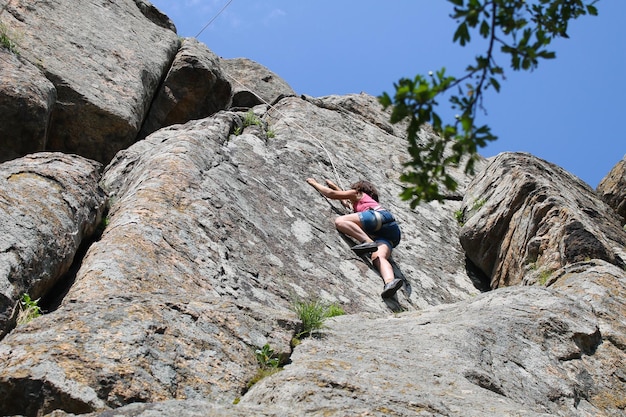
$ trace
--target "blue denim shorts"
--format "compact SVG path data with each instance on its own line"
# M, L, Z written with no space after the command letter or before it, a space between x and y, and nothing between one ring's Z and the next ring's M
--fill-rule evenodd
M367 210L358 213L360 221L364 231L375 241L380 241L386 244L391 248L397 247L401 239L401 234L400 229L392 214L387 210Z

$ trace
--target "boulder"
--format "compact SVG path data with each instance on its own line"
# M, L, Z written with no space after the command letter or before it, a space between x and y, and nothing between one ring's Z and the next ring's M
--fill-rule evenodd
M602 179L596 190L604 201L615 210L622 220L622 225L626 225L626 156L614 166L607 176Z
M257 371L255 348L268 342L280 348L290 341L280 339L290 325L295 329L295 323L285 311L268 307L263 309L233 300L207 296L199 281L185 283L173 278L169 285L154 289L154 294L130 292L125 296L105 294L99 299L92 293L92 300L78 297L74 291L69 294L67 303L56 310L36 319L7 335L0 346L2 373L0 377L0 393L4 399L0 407L2 415L43 415L58 409L77 414L114 408L137 402L157 402L169 399L202 399L218 404L233 403ZM103 277L102 287L112 282L114 277ZM80 287L86 285L82 275L78 277ZM190 289L195 289L195 293L185 293Z
M4 48L0 48L0 60L2 64L2 71L0 71L0 150L0 163L30 153L46 150L47 132L52 107L56 100L56 90L53 85L36 66Z
M617 216L584 182L555 165L528 154L518 153L503 153L494 158L488 166L472 180L464 197L462 210L464 224L460 236L461 243L471 261L491 278L491 288L520 284L524 280L528 283L538 282L544 285L551 273L568 264L591 259L601 259L621 267L626 266L626 231L622 230Z
M190 120L205 118L228 107L231 99L231 85L223 74L219 65L219 58L203 44L193 38L187 38L183 42L155 99L140 133L139 137L142 138L162 127L184 123Z
M79 5L68 2L52 2L38 3L36 7L24 2L5 2L1 21L11 32L17 34L17 48L21 57L40 68L56 89L56 96L47 130L46 150L74 153L105 163L109 162L117 151L127 147L134 142L152 100L174 57L179 45L179 40L175 32L166 27L168 20L146 1L121 0L110 4L94 0L84 0ZM15 136L10 139L16 143L33 141L31 136ZM3 113L0 125L5 125L9 113ZM45 131L45 124L38 130ZM161 26L153 23L160 20Z
M94 233L100 221L105 205L105 194L99 186L101 167L99 163L77 156L43 152L0 164L0 335L4 335L13 325L20 297L26 292L34 300L47 293L69 269L82 242Z
M284 80L264 66L256 62L246 58L236 58L232 59L222 59L220 65L226 75L232 86L232 97L231 106L234 107L250 108L260 104L272 104L281 97L295 95L295 91Z

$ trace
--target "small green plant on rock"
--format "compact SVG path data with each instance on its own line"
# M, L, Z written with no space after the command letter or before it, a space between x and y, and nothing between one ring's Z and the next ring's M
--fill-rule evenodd
M34 319L42 315L42 310L38 305L39 299L33 301L28 294L24 293L21 298L19 303L20 309L17 319L17 325L23 325L28 323Z
M108 209L102 216L100 222L99 222L95 232L96 236L101 236L106 228L109 224L110 222L110 218L108 214Z
M253 378L248 382L247 387L251 387L262 379L280 371L282 369L280 366L280 359L275 354L274 350L266 343L262 348L255 351L257 361L259 365L259 369Z
M480 198L475 198L472 203L470 207L468 207L466 211L461 209L455 212L455 217L457 221L462 227L464 224L466 219L470 218L486 204L487 200L483 198L479 199Z
M477 211L484 206L487 200L483 198L481 199L476 198L473 203L471 211L472 210L473 212Z
M461 209L454 211L454 216L457 222L460 226L463 226L464 224L464 211Z
M13 39L8 28L7 29L6 25L0 22L0 45L4 47L11 52L19 56L19 53L16 42Z
M331 304L327 306L326 311L326 317L329 318L344 315L346 314L344 310L339 306L335 304Z
M260 118L251 110L250 110L245 114L243 122L243 126L246 127L254 125L261 126L261 128L263 124Z
M311 336L313 332L321 329L325 318L324 313L324 306L320 303L316 301L309 302L299 301L294 304L295 311L301 321L302 329L295 337L299 338L303 335L307 334Z
M279 359L275 357L274 351L267 342L262 348L255 351L257 360L262 368L278 368L279 364Z
M552 271L548 269L543 269L539 274L537 281L540 285L545 286L551 276L553 272L554 271Z
M294 337L298 339L304 335L310 336L315 332L319 331L323 326L324 319L345 314L344 310L342 308L335 304L326 305L318 301L298 301L294 303L294 309L302 324L302 330Z
M250 109L244 116L243 123L243 127L237 127L234 133L237 137L242 133L244 128L250 126L258 126L263 129L267 128L266 133L267 138L275 138L275 132L267 127L263 120L258 116Z

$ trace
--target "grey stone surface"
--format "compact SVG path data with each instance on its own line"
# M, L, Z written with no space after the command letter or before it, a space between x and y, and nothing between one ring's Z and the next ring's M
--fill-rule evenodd
M583 360L602 343L597 321L590 306L544 289L519 287L483 294L471 300L426 309L422 311L371 319L357 315L334 318L321 338L307 340L295 349L291 363L282 371L257 383L242 399L241 404L291 405L303 415L393 415L460 416L593 415L601 412L588 402L594 387Z
M618 415L623 414L626 407L626 397L623 393L626 389L626 369L624 368L626 348L626 270L600 260L593 260L569 265L555 272L552 287L571 297L588 303L592 307L597 318L603 341L594 354L585 358L586 366L589 377L594 383L594 389L590 392L592 402L605 409L609 415Z
M95 231L105 207L105 195L98 185L102 168L99 163L76 156L53 153L41 153L0 164L0 335L4 335L13 325L19 300L24 292L36 299L47 293L70 267L82 241L91 236Z
M622 226L626 225L626 155L622 160L617 163L607 175L607 176L602 179L597 188L597 191L605 202L614 209L621 218Z
M623 416L626 410L625 233L611 198L617 185L594 191L559 167L526 154L503 154L488 162L480 159L475 179L454 168L450 171L461 187L443 203L427 203L413 208L398 197L404 186L399 179L408 159L405 123L393 125L375 98L364 94L299 98L284 80L263 66L246 59L218 60L203 44L185 39L180 50L173 23L145 0L110 2L0 2L2 21L22 36L20 56L10 55L0 94L13 91L25 125L47 132L45 143L110 161L102 172L100 163L70 154L40 153L0 165L0 281L4 322L0 344L0 415L51 416L354 416ZM398 220L404 236L393 254L394 272L406 282L394 299L381 300L382 280L368 259L350 251L353 242L336 231L332 220L345 212L339 203L325 199L305 182L306 177L329 178L343 187L364 178L379 187L381 202ZM293 310L297 300L339 305L347 315L327 320L322 331L296 341L303 326ZM17 298L25 291L36 297L59 293L59 301L29 323L12 328ZM260 367L255 352L266 344L274 350L283 370L255 383ZM142 123L151 134L129 147ZM436 133L426 126L418 135L423 142ZM32 149L10 148L14 154L40 150L38 144ZM98 224L107 225L101 233L93 233Z
M241 396L257 369L254 350L268 343L283 357L290 356L290 342L299 326L291 305L297 300L319 300L340 305L347 313L384 314L466 299L479 294L467 274L457 237L458 225L452 213L454 205L431 204L412 210L396 198L401 186L398 180L404 139L363 121L360 116L329 110L292 96L267 113L256 107L266 125L245 127L239 137L231 133L242 123L245 113L221 112L213 117L163 129L118 154L104 172L101 184L110 199L109 223L100 240L91 246L69 292L58 309L12 332L2 343L0 390L16 398L32 384L47 388L38 391L38 402L47 413L63 394L73 399L65 411L113 408L136 401L148 402L186 398L205 398L224 405ZM353 255L349 242L334 230L333 221L341 205L325 200L304 181L308 175L334 177L331 162L343 182L366 177L380 186L383 203L396 214L406 235L394 258L397 272L409 283L396 299L385 302L379 297L383 282L367 260ZM365 112L382 111L374 98L365 95L354 97ZM377 154L368 152L375 144L384 145ZM265 128L274 130L276 136L268 138ZM357 141L353 135L355 128L362 131Z
M52 107L56 100L56 90L53 85L36 66L4 48L0 48L0 60L2 69L0 75L0 163L29 153L46 150L47 132Z
M288 83L266 67L256 62L246 58L236 58L232 59L222 59L220 65L232 86L232 107L252 107L263 103L272 104L282 96L286 96L295 95L295 91L290 87Z
M185 38L157 94L139 135L140 139L162 127L184 123L190 120L205 118L229 106L231 99L231 84L225 77L219 65L219 58L204 45L194 38Z
M525 280L530 283L538 281L543 284L550 273L568 264L589 259L602 259L621 267L626 266L626 231L621 230L619 219L611 208L599 199L594 191L579 179L555 165L528 154L518 153L503 153L493 159L490 165L474 178L465 195L463 203L464 226L461 231L460 240L469 258L490 278L492 288L518 284Z
M57 150L78 154L107 164L118 150L125 148L134 142L155 93L178 49L179 40L175 32L166 27L169 19L160 14L146 1L121 0L113 2L87 0L79 2L38 2L34 3L1 0L2 22L16 37L20 56L40 69L55 87L56 96L47 130L46 150ZM29 139L16 137L15 142L22 142ZM160 18L163 25L155 24Z

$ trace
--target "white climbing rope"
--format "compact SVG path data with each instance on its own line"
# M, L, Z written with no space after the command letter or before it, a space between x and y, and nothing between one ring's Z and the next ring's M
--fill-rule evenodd
M214 20L216 20L219 15L224 11L225 11L227 7L231 4L233 0L229 0L215 16L201 29L195 37L197 39L204 30L212 24Z

